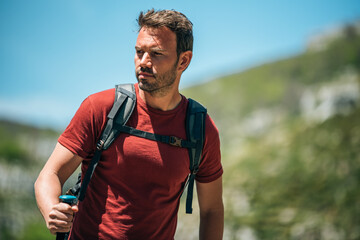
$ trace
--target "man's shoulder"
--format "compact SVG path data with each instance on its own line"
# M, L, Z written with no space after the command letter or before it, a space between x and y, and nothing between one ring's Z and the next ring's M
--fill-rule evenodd
M115 98L115 88L110 88L112 89L108 89L91 94L88 97L92 99L93 100L114 100Z
M109 89L94 93L88 96L86 100L94 107L97 108L107 108L112 106L114 102L115 98L115 88L111 88L113 89Z

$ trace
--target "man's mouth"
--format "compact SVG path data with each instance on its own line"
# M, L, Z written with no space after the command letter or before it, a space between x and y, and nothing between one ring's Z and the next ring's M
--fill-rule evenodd
M142 69L138 71L138 76L140 79L153 78L154 76L151 72L151 70L149 69Z
M140 72L139 72L138 76L141 78L146 78L153 77L153 75L148 73Z

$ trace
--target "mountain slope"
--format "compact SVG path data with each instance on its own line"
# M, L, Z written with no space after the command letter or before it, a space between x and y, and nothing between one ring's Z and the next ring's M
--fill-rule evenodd
M183 90L184 95L197 99L205 105L209 106L209 111L220 126L228 126L237 122L255 109L274 107L279 107L289 113L299 113L299 101L304 89L310 85L318 85L338 80L342 76L354 71L357 75L360 70L360 37L357 28L359 24L354 26L348 26L343 29L343 34L340 38L333 39L320 50L309 50L300 55L291 58L265 64L240 73L228 76L194 87Z

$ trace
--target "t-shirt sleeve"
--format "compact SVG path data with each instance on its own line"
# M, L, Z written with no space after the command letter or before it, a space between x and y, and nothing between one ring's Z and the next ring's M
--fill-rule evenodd
M201 162L199 168L199 170L196 176L196 181L203 183L208 183L213 181L219 178L223 174L223 170L221 162L220 142L219 133L212 119L207 115L205 126L205 139Z
M77 155L83 158L87 158L92 155L95 149L97 138L98 140L101 130L106 122L107 113L111 107L114 99L104 97L111 94L104 94L105 92L94 95L91 95L84 100L77 111L69 124L65 130L58 139L59 143Z

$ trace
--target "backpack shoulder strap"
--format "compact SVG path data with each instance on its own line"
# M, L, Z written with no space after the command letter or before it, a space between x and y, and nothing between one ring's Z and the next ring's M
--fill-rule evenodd
M207 113L207 109L195 100L189 98L188 109L187 107L186 124L186 132L188 141L189 141L195 144L195 148L189 148L190 169L190 173L188 179L188 189L186 203L186 213L192 214L192 207L193 191L195 176L199 169L199 165L200 165L205 136L205 122Z
M115 98L113 106L109 113L107 117L108 119L104 130L98 142L97 148L105 150L111 145L118 135L119 131L115 127L116 124L121 126L126 124L132 113L136 104L136 98L135 89L133 84L121 84L115 86Z
M96 150L87 170L83 180L81 186L79 193L79 200L81 201L84 199L86 191L88 185L101 156L101 152L109 147L120 133L115 127L117 125L122 125L126 124L132 113L136 104L136 98L135 89L133 84L121 84L115 86L115 98L114 103L107 117L107 122L105 128L102 133L98 141L96 146Z

